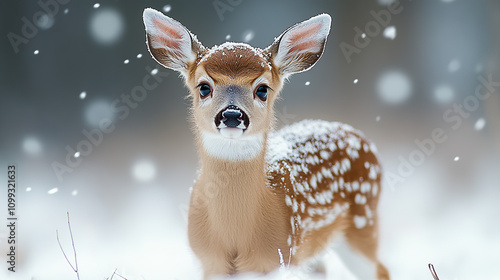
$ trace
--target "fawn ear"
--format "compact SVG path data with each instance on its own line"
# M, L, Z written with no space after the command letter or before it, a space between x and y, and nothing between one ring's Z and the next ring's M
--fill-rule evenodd
M205 48L199 43L194 35L190 31L177 21L169 17L164 15L160 12L150 8L144 9L143 18L146 30L147 44L152 57L165 67L181 72L185 76L187 76L188 69L195 61L199 52Z
M308 70L318 61L323 52L326 41L330 30L331 18L328 14L321 14L297 24L291 27L281 34L267 50L271 54L271 58L274 64L278 67L280 74L286 77L292 74Z

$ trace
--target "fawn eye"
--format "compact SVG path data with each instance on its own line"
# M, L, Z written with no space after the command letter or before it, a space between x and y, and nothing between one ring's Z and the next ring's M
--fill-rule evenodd
M201 83L203 84L198 85L201 98L204 98L211 94L212 90L210 86L206 83Z
M267 100L268 90L268 86L262 85L261 85L257 87L255 93L256 96L263 101L265 101Z

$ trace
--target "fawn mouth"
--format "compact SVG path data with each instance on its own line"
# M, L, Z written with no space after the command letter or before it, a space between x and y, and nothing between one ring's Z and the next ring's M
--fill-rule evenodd
M216 115L215 120L215 125L221 135L227 138L234 139L239 137L245 132L249 125L249 118L247 114L236 106L232 105L222 110Z

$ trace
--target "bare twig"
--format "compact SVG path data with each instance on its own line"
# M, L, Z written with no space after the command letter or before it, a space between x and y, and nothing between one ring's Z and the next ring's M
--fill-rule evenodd
M110 279L109 277L109 280L112 280L114 276L115 275L125 280L129 280L128 279L117 273L116 274L117 269L115 269Z
M107 278L107 280L112 280L117 270L117 268L116 268L110 278Z
M128 279L124 277L117 273L115 273L117 276L125 280L129 280Z
M67 212L68 222L68 226L70 234L72 245L73 250L74 254L74 258L75 266L73 266L73 265L68 258L62 246L59 237L57 229L56 231L57 241L62 252L66 260L72 269L76 274L77 275L77 279L80 280L78 268L77 257L76 249L75 246L72 231L70 221L69 212Z
M61 250L66 260L73 270L76 272L76 270L73 266L71 262L69 260L63 249L59 239L58 232L56 229L56 234L58 243Z
M429 262L428 266L431 273L434 279L435 280L439 280L439 278L435 270L434 266L430 263Z

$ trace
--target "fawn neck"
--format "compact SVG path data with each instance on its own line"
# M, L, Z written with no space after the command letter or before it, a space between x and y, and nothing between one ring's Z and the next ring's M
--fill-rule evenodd
M279 207L275 197L267 186L267 180L265 170L265 142L260 152L256 157L246 160L234 161L219 159L205 152L202 146L200 146L201 166L201 173L197 185L200 191L206 194L210 198L206 200L207 213L209 221L229 234L236 234L235 237L240 236L259 223L263 216L263 212L272 211L269 207Z

